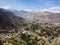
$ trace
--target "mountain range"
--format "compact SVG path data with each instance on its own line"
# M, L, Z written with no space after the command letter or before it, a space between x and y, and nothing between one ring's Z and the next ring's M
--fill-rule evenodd
M12 29L10 28L15 28L15 23L18 22L24 21L31 22L35 21L38 22L42 22L55 23L60 23L60 13L46 12L48 11L42 12L33 11L29 11L19 10L21 11L15 10L11 10L13 9L9 10L0 8L0 27L6 28L10 29L8 28Z
M56 13L45 11L45 12L33 11L29 11L19 10L21 11L15 10L11 10L11 12L12 12L16 15L20 17L22 17L28 21L34 21L43 22L47 22L56 23L60 23L60 13Z

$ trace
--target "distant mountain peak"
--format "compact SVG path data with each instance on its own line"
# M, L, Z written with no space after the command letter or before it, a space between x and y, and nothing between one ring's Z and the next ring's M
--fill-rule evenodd
M54 12L44 11L44 13L52 13Z

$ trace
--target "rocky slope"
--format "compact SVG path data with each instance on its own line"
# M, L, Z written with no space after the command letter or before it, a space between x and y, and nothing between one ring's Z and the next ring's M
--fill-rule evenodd
M29 21L30 19L30 21L34 21L45 22L49 22L56 23L60 23L60 13L46 12L48 11L42 12L30 11L18 11L18 13L15 13L16 11L15 12L13 11L11 12L14 12L14 14L15 14L19 16L24 18Z

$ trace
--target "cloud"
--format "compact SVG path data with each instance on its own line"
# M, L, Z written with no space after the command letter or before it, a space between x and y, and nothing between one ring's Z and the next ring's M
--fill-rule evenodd
M0 8L8 9L12 8L10 6L6 5L5 6L1 6Z
M56 13L60 13L60 6L54 6L56 7L46 8L48 9L44 9L41 11L47 11Z

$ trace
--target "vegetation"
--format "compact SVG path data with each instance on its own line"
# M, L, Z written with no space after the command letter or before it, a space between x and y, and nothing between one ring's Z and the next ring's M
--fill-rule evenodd
M21 21L20 23L16 23L17 26L17 29L16 30L17 30L17 32L14 31L13 33L11 32L9 33L9 35L8 35L9 36L9 35L12 35L13 36L13 35L16 35L16 37L12 37L12 38L8 39L8 36L7 39L3 40L1 38L0 45L60 45L60 41L59 38L60 38L59 36L60 35L60 25L51 24L51 23L22 23ZM7 35L8 33L5 33ZM19 27L20 26L20 27ZM23 27L23 28L22 27ZM8 40L7 39L8 39Z

